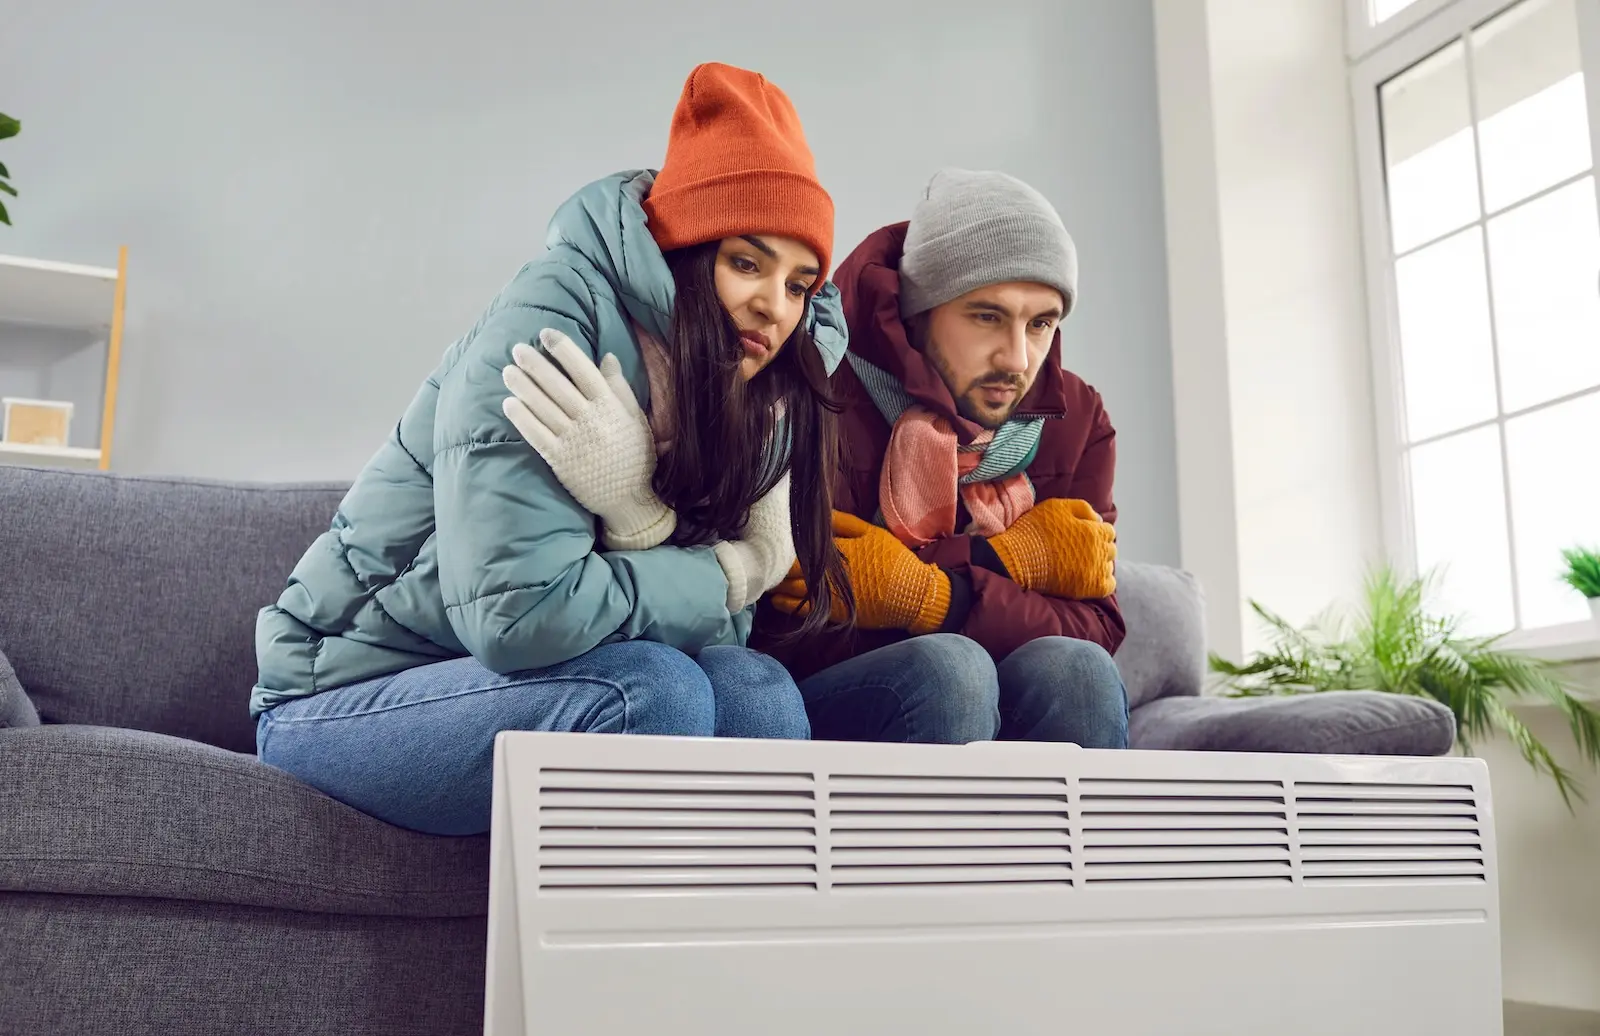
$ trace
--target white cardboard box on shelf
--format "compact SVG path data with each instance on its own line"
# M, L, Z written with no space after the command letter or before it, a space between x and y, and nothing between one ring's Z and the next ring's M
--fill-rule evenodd
M3 427L0 431L0 440L6 443L48 447L66 447L69 441L71 420L74 407L72 402L5 397L0 403L4 410Z

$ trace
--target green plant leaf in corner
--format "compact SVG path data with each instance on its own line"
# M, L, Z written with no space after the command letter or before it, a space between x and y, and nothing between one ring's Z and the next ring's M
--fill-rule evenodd
M6 225L11 225L11 221L3 203L0 203L0 223L4 223Z
M14 197L18 195L17 190L8 183L3 180L0 180L0 190Z
M20 132L20 121L16 119L0 113L0 139L4 139L15 136Z
M3 162L0 162L0 178L7 178L11 175Z
M1580 758L1591 767L1600 766L1600 711L1574 695L1557 667L1498 647L1499 637L1462 635L1462 617L1433 612L1427 604L1436 576L1405 577L1384 565L1369 573L1359 609L1347 619L1334 615L1299 628L1253 601L1249 602L1267 628L1268 647L1238 664L1210 653L1207 664L1230 696L1286 695L1360 689L1430 698L1447 706L1456 718L1458 746L1470 754L1474 743L1501 734L1515 747L1535 772L1551 778L1569 810L1584 796L1574 773L1557 764L1555 754L1510 710L1511 703L1529 700L1553 705L1566 721ZM1583 566L1577 550L1567 559L1574 569Z
M1572 811L1574 797L1582 801L1585 797L1570 772L1558 765L1549 749L1538 740L1527 727L1502 704L1498 701L1491 701L1489 708L1495 723L1535 771L1548 774L1554 781L1565 805Z

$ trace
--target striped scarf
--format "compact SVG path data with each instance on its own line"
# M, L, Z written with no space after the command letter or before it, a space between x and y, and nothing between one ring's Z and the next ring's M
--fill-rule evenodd
M882 416L893 428L881 475L879 506L884 525L909 547L916 548L955 533L958 496L972 518L966 533L991 536L1003 531L1034 505L1035 492L1025 470L1037 451L1045 419L1010 419L997 430L986 430L969 444L961 445L950 421L915 403L893 376L850 351L845 357Z

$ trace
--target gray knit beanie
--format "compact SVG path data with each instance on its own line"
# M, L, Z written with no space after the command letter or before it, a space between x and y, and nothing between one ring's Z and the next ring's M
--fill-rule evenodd
M1019 180L1002 172L943 169L932 177L912 214L899 267L901 315L911 318L986 285L1016 281L1036 282L1057 288L1063 295L1065 311L1070 312L1076 303L1077 261L1075 245L1057 212L1041 193Z

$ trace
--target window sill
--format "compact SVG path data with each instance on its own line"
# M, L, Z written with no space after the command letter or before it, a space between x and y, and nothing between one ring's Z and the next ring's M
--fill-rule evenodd
M1535 657L1549 662L1566 663L1600 660L1600 625L1587 621L1516 632L1506 635L1497 645L1506 650Z
M1499 646L1509 651L1564 666L1578 665L1600 660L1600 626L1592 622L1580 622L1534 630L1519 631L1504 638ZM1600 689L1590 676L1568 683L1569 693L1576 699L1600 707ZM1515 710L1542 710L1552 708L1553 704L1546 700L1524 700L1507 703Z

